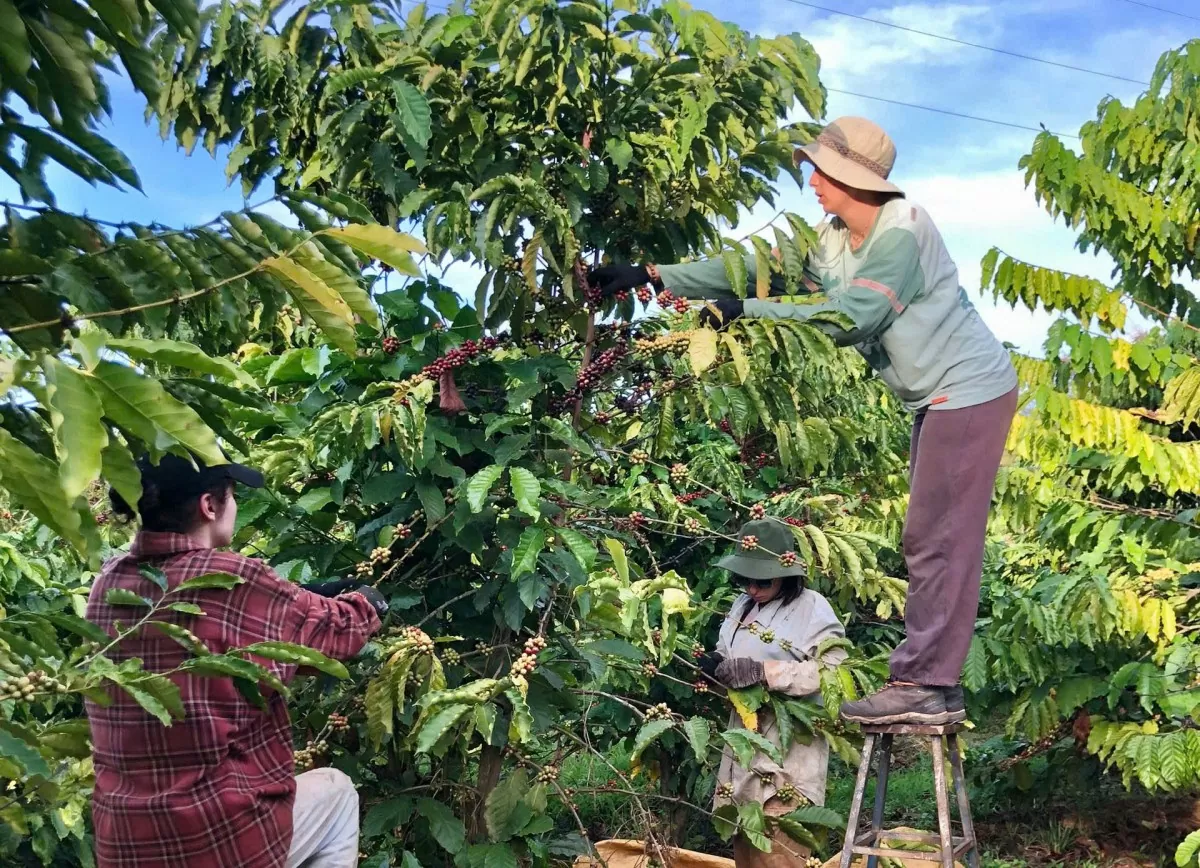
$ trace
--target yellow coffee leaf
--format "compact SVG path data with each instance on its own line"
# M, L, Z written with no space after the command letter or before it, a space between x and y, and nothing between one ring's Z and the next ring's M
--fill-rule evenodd
M740 696L734 691L730 691L728 696L735 710L738 714L745 728L757 732L758 720L757 712L749 709L741 700Z
M708 368L715 362L717 355L717 333L710 329L698 329L692 333L689 345L689 360L693 373L698 375Z

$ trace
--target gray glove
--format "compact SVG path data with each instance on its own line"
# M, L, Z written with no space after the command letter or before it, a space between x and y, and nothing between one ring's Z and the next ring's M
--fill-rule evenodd
M372 606L380 618L386 615L389 610L389 606L383 595L377 590L370 586L364 585L357 588L352 592L362 595Z
M744 689L763 682L765 677L765 670L763 664L757 660L742 657L723 660L717 667L715 671L715 676L718 681L733 689Z

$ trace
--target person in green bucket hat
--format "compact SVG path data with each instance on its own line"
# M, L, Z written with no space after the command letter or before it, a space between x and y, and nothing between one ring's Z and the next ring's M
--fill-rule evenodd
M805 586L806 571L797 558L792 530L780 519L768 518L746 523L739 532L736 550L717 562L744 592L735 602L721 627L716 652L700 659L703 672L731 689L743 689L761 684L774 691L820 701L820 670L843 661L846 655L841 647L820 652L827 640L844 638L844 628L826 598ZM761 752L755 754L749 768L740 766L726 747L718 775L716 804L759 802L768 816L786 815L807 802L820 805L824 803L829 749L823 738L815 738L808 744L794 743L784 752L772 712L760 708L758 731L784 753L782 765ZM734 856L737 868L802 868L810 852L781 831L775 831L771 853L763 852L741 836L735 839ZM730 728L743 726L736 711L731 717Z

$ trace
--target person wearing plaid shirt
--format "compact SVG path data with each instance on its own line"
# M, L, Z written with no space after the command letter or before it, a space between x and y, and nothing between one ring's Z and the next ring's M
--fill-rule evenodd
M176 675L186 716L167 728L118 688L109 689L111 703L86 702L94 749L93 821L98 868L279 868L303 865L313 868L344 868L357 865L358 799L350 778L335 769L318 769L296 777L288 711L283 697L262 687L268 703L263 711L242 696L229 678ZM161 569L172 589L188 578L219 571L245 579L232 590L209 589L177 594L178 601L194 603L206 614L163 613L191 631L214 653L263 641L295 642L342 660L355 656L379 626L387 604L374 588L365 587L330 598L285 581L261 561L221 549L231 542L237 509L233 491L235 481L257 488L264 483L260 473L239 464L204 466L168 454L157 465L141 460L143 493L136 512L142 523L128 553L108 560L92 588L86 616L111 635L136 618L129 608L105 603L106 594L117 587L150 597L158 591L138 570L144 563ZM114 662L140 657L148 671L170 671L191 655L160 631L144 629L109 652ZM286 684L296 673L297 666L259 660ZM113 491L114 509L132 518L134 511Z

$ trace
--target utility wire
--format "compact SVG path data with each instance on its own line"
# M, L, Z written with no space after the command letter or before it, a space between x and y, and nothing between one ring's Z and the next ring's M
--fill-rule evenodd
M1035 127L943 109L900 101L836 88L828 87L827 91L862 98L954 117L1038 133L1050 132L1043 127ZM1051 133L1059 137L1079 139L1079 135L1062 133Z
M1016 58L1111 79L1146 86L1147 82L1118 75L1073 65L960 39L942 34L933 33L820 5L802 0L787 0L793 4L887 27L910 33L996 53Z
M1193 16L1188 14L1142 2L1139 0L1122 0L1125 2L1137 6L1195 21L1200 21L1200 17Z

